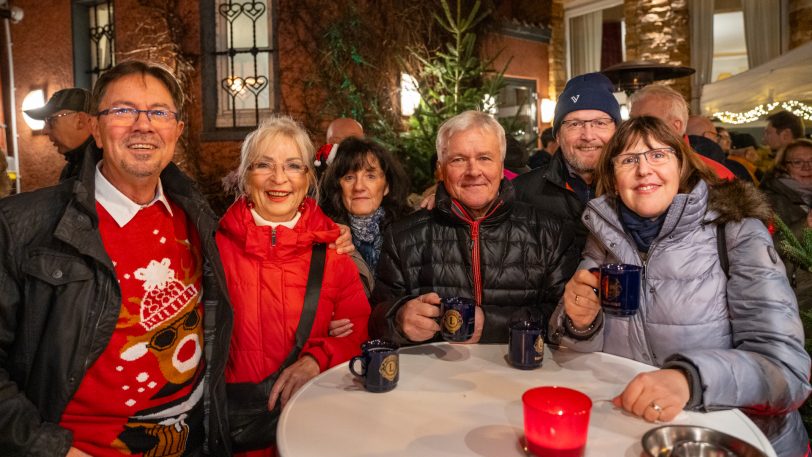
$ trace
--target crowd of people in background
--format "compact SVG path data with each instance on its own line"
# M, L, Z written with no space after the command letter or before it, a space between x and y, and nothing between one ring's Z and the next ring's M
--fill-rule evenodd
M800 310L812 311L812 273L777 254L776 216L798 236L812 227L812 145L798 116L782 111L768 117L761 148L751 135L717 127L706 117L690 115L684 96L666 86L650 85L631 95L631 119L623 121L612 83L600 72L572 77L560 95L551 127L540 134L541 148L532 154L487 113L472 111L455 114L439 128L432 168L438 181L426 190L411 188L401 162L354 119L338 118L329 125L324 146L315 148L307 131L289 116L272 115L244 139L238 164L227 180L236 191L235 201L220 219L213 213L190 180L171 161L184 128L185 99L177 79L161 65L130 60L101 75L92 92L65 88L29 116L45 121L45 132L67 161L58 185L0 200L0 402L0 448L12 455L70 456L173 455L275 456L275 430L280 411L296 391L318 374L355 356L369 336L408 346L438 340L440 299L459 295L476 301L473 337L464 343L507 343L509 321L518 314L534 314L546 322L548 342L578 351L604 351L658 367L636 377L612 400L616 407L650 422L673 420L681 411L741 408L763 431L780 457L802 456L808 451L808 438L797 410L812 390ZM601 311L593 269L609 262L645 267L639 313L630 317L609 316Z

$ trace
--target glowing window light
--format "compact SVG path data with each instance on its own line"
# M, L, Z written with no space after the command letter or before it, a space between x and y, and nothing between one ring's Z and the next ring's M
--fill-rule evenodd
M411 116L413 115L421 100L417 82L412 76L406 73L401 73L400 90L401 112L403 116Z
M482 107L483 105L483 111L488 113L495 116L498 112L498 108L496 98L489 94L483 95Z
M630 117L630 112L629 108L627 104L624 104L620 105L620 111L621 119L625 121L629 119Z
M541 114L541 119L542 123L550 123L553 121L556 103L554 100L547 98L543 98L541 101L541 108L540 106Z

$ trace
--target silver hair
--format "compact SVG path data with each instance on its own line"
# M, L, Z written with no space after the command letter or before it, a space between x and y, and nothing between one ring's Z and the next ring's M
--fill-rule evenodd
M683 130L687 128L687 124L689 116L689 107L683 95L669 86L659 85L652 84L644 87L638 91L632 94L629 100L631 106L640 101L651 97L668 103L669 109L666 115L666 119L669 123L674 120L680 120L683 126Z
M436 148L438 159L438 163L442 162L445 153L449 142L452 136L460 132L477 128L483 129L497 136L502 160L504 160L506 153L506 138L504 128L490 115L484 112L470 110L464 112L449 119L444 122L439 129L436 140Z
M308 181L309 187L308 194L318 201L318 189L314 166L314 160L315 150L308 134L302 125L287 115L273 115L261 122L257 129L247 135L241 147L240 162L237 171L238 180L237 187L240 195L248 195L247 175L250 167L262 154L265 145L269 142L273 141L280 136L287 137L296 143L300 156L308 168Z

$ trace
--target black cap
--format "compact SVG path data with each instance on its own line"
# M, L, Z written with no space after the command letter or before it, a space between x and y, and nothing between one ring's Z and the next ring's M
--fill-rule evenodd
M688 135L690 146L698 153L717 162L724 162L726 155L718 143L703 136L692 135Z
M64 110L69 110L79 112L89 112L91 95L87 90L79 88L71 88L58 91L51 96L45 106L36 109L24 110L25 114L34 119L43 120L57 112Z
M730 131L731 139L731 149L743 149L751 146L757 149L760 148L756 140L751 134Z
M521 174L531 170L528 166L529 154L527 150L520 142L510 135L506 135L506 155L504 161L504 167L517 174Z

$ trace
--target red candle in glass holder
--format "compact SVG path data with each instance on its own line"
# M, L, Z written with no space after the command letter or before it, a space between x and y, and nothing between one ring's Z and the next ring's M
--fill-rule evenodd
M592 402L589 397L578 391L564 387L550 386L544 386L531 389L525 392L522 397L524 412L524 426L527 449L536 456L545 457L583 457L586 442Z

